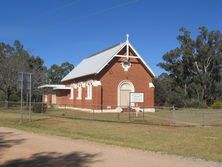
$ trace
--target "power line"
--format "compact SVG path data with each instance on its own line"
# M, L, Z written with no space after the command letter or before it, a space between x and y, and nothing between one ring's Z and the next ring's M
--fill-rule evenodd
M130 1L123 3L118 4L118 5L103 9L102 10L90 13L88 15L76 17L68 22L70 22L70 23L76 20L87 18L93 16L99 15L112 10L115 9L123 7L139 2L141 0L130 0Z

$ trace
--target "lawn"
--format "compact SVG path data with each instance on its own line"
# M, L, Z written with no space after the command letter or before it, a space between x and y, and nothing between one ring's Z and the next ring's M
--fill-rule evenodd
M75 139L82 139L109 144L145 150L178 155L189 157L201 158L203 159L222 162L222 127L218 126L212 127L181 127L167 126L149 125L126 123L95 121L88 119L69 119L58 117L54 117L43 114L32 114L33 123L26 122L22 124L19 123L20 114L7 110L4 112L0 112L0 126L3 126L15 128L33 132L54 135L63 136ZM156 112L158 113L154 116L163 116L167 117L167 113ZM27 118L26 114L24 118Z

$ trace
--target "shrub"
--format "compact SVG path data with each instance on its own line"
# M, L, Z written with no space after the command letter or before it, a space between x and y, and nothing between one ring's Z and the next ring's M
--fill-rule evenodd
M9 101L11 101L15 102L20 100L20 97L18 95L14 94L12 94L9 99Z
M222 101L220 100L221 101L217 100L212 104L212 108L215 109L221 109L222 107Z
M33 103L32 110L34 113L42 113L46 112L47 106L45 103L35 103L34 105Z
M187 100L186 103L186 107L201 108L207 108L208 107L205 101L200 100L196 99L191 99L193 100Z
M174 105L176 107L184 107L185 103L184 105L184 98L183 97L176 94L177 93L171 93L173 94L169 94L168 97L167 102L170 106Z

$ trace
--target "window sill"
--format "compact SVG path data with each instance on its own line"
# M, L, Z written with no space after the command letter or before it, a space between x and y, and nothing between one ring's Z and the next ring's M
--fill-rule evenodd
M92 98L87 98L89 97L85 98L85 100L92 100Z

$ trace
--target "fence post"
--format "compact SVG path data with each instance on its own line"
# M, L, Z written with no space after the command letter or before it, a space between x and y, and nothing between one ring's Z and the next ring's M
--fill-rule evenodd
M143 108L143 123L144 121L144 106Z
M94 115L95 107L93 107L93 121L94 119ZM97 110L97 106L96 104L96 108Z
M9 107L8 102L9 101L5 100L5 108L8 109Z
M131 115L130 111L131 113L130 106L128 111L129 115L129 122L131 122Z
M205 120L204 109L202 112L202 126L205 126Z
M43 102L41 102L41 113L43 113Z
M173 122L174 126L176 124L176 120L175 109L174 104L172 107L172 112Z

